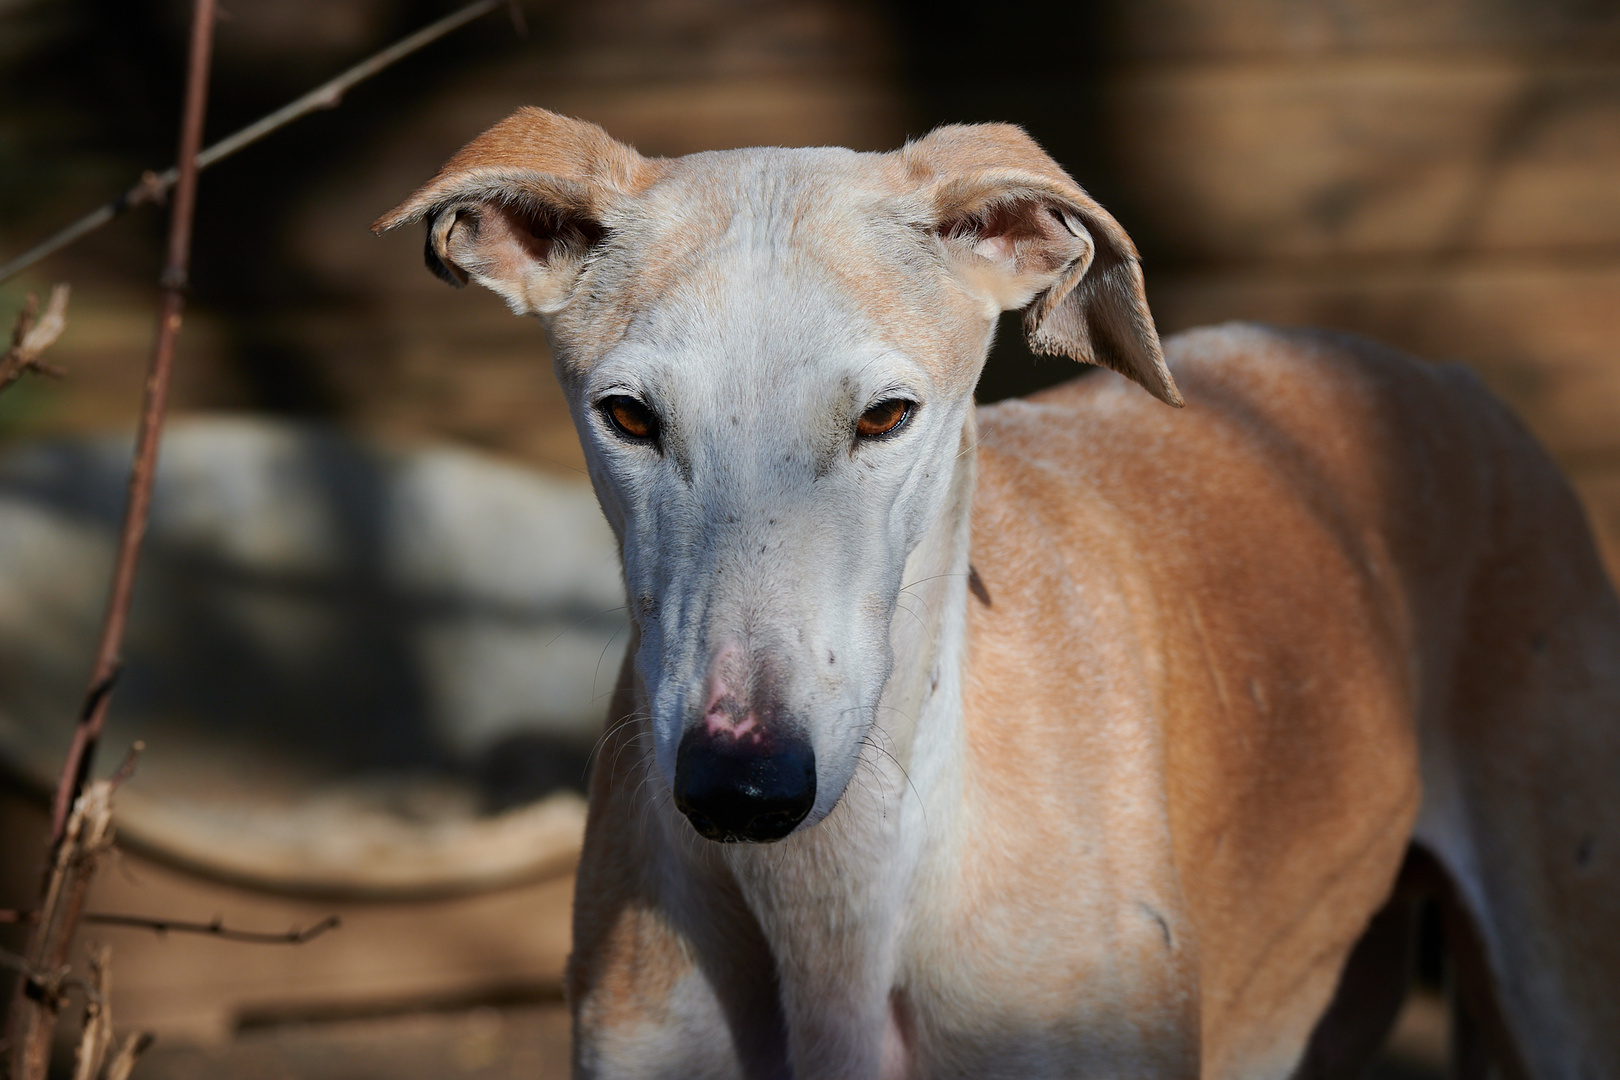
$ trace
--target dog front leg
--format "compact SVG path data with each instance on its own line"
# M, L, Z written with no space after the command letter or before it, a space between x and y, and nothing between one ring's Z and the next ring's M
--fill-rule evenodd
M893 998L900 910L898 888L881 873L864 879L855 867L845 867L825 880L796 873L788 858L771 863L771 874L744 875L743 892L755 898L761 930L774 959L787 1054L794 1080L902 1080L913 1075L907 1042L908 1018L897 1016Z
M908 1055L902 1042L891 1037L887 991L873 993L857 981L854 985L847 983L816 988L800 985L791 990L784 986L783 1003L788 1033L788 1052L794 1080L900 1080L910 1075Z
M625 908L584 942L577 942L570 975L570 992L574 1000L574 1077L619 1080L786 1080L790 1077L774 978L769 969L738 956L735 941L721 948L676 932L659 912L646 908Z

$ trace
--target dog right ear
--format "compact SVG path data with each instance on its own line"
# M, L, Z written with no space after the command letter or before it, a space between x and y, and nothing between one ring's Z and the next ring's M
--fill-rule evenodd
M458 287L471 279L501 295L516 314L552 314L565 305L587 253L606 233L604 219L616 198L638 192L659 175L660 167L590 123L527 107L506 118L462 148L429 183L371 225L376 234L424 218L428 224L425 259L432 273Z
M1184 403L1165 362L1157 332L1148 309L1136 249L1120 225L1020 128L1003 124L944 126L903 148L898 157L908 179L930 204L926 209L933 232L945 243L949 264L970 293L996 310L1022 309L1030 349L1108 367L1133 380L1162 401L1178 407Z

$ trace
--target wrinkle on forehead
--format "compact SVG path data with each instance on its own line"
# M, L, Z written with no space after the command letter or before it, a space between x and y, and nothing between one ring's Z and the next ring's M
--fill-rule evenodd
M684 314L754 306L749 300L775 298L782 304L832 299L857 306L874 336L921 362L938 386L976 378L987 335L984 318L953 284L886 156L835 149L755 149L697 154L671 161L659 180L604 215L610 236L580 279L576 301L555 323L563 362L581 374L650 319L659 322L658 336L681 333Z

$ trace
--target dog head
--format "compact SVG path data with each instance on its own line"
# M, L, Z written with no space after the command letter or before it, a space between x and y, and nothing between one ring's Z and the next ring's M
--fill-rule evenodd
M775 841L828 815L849 782L892 665L891 633L906 560L945 506L975 385L1001 311L1021 308L1033 348L1116 369L1168 403L1180 404L1146 307L1135 250L1123 230L1017 127L947 126L888 155L833 149L755 149L648 160L587 123L525 108L474 140L417 193L374 225L378 231L425 219L429 269L456 285L475 280L544 322L602 508L621 541L626 584L640 640L634 663L648 694L655 774L700 834L715 840Z

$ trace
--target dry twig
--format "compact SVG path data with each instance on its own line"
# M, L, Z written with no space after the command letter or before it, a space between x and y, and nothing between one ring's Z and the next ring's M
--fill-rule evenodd
M153 1043L153 1035L149 1032L140 1031L128 1034L107 1068L104 1080L127 1080L138 1057Z
M86 996L84 1019L75 1065L74 1080L96 1080L100 1073L108 1051L112 1044L110 948L102 943L89 948L90 992Z
M88 693L59 780L53 805L50 866L39 911L25 958L31 971L20 981L7 1016L11 1080L44 1080L61 997L60 987L42 982L37 973L65 971L99 857L110 843L112 781L87 782L119 660L138 559L146 525L172 367L173 349L183 310L197 181L196 157L200 149L213 38L214 0L195 0L179 152L181 165L173 202L157 330L111 592Z
M196 169L205 169L311 112L337 107L346 91L436 40L494 10L506 5L519 32L523 32L522 16L512 0L477 0L382 50L292 102L195 154ZM160 172L145 171L138 182L119 197L107 203L0 267L0 283L138 206L161 201L178 182L181 170L177 165Z
M76 801L60 842L56 847L39 914L32 930L22 966L24 970L9 1013L11 1080L38 1080L46 1075L52 1035L68 981L68 959L98 861L111 844L111 785L105 780L90 784ZM93 997L97 991L92 985L86 993Z
M253 944L282 944L301 945L339 927L342 922L337 915L326 916L316 923L302 929L295 927L284 932L248 931L230 928L219 918L206 922L187 921L126 914L90 912L82 916L82 923L149 930L160 935L175 933L211 936L230 941ZM36 923L37 913L0 908L0 923ZM8 966L24 974L30 970L25 959L0 951L0 966Z
M89 913L82 920L88 923L150 930L161 935L169 933L185 933L211 936L235 942L255 944L304 944L338 927L342 923L338 916L331 915L304 929L294 928L282 933L236 930L225 926L222 920L217 918L207 923L118 914Z
M511 0L480 0L393 45L280 110L205 150L201 143L215 11L214 0L195 0L178 166L160 174L147 172L133 189L0 269L0 282L140 203L157 201L175 189L157 330L112 586L93 673L53 802L50 858L40 910L31 917L0 911L0 921L33 923L26 956L0 955L0 963L22 974L7 1017L6 1053L11 1080L44 1080L57 1016L72 980L67 962L99 858L111 845L111 794L129 772L130 759L111 781L87 782L116 677L135 573L147 519L173 361L173 349L183 313L198 171L310 112L335 106L347 89L438 38ZM131 1034L106 1064L111 1039L109 954L103 948L93 954L76 1080L94 1080L106 1062L105 1080L127 1080L136 1059L152 1039L146 1033ZM0 360L0 390L30 369L56 374L39 356L63 331L68 288L54 287L44 316L36 319L39 301L30 294L18 319L11 346ZM206 924L119 915L91 916L97 923L205 934L236 941L301 944L339 925L334 915L307 929L277 935L229 930L218 920ZM510 7L521 33L521 17Z
M14 326L11 345L0 359L0 392L31 370L57 377L63 374L60 370L41 361L41 354L58 339L65 328L65 316L70 290L67 284L58 284L52 287L43 318L38 316L38 297L31 291L27 296Z
M181 324L188 281L189 257L197 184L197 154L201 141L213 36L214 0L196 0L180 141L180 168L171 214L166 264L159 281L162 289L155 339L112 585L91 681L52 805L52 843L59 843L69 807L87 780L120 664L120 655L142 541L145 532L171 376L175 340Z

